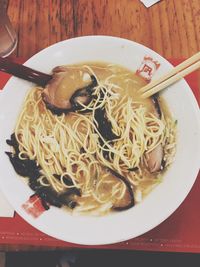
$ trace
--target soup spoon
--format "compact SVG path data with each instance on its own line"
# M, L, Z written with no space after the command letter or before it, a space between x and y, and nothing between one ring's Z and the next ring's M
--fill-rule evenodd
M52 75L46 74L35 70L31 68L27 67L23 65L12 61L7 58L4 58L0 57L0 71L2 71L13 75L17 77L37 84L38 85L42 86L46 86L48 82L52 79Z

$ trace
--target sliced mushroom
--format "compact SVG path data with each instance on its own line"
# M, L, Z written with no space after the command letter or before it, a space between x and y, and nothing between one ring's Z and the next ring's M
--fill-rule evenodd
M103 136L105 140L111 141L120 137L118 136L114 133L112 129L112 125L108 118L107 117L105 107L96 109L94 115L96 122L98 130L102 136Z
M87 105L91 101L92 97L92 91L97 84L97 82L94 76L89 74L88 72L84 71L80 68L72 68L59 66L53 69L53 77L44 89L42 95L43 99L46 104L47 108L49 108L53 113L57 114L66 113L72 111L80 110L83 108L81 104Z
M134 195L133 190L129 181L123 176L114 170L109 168L110 173L115 176L115 177L123 182L126 186L126 193L124 199L118 203L116 202L113 207L113 210L121 211L126 210L134 206L135 204Z
M159 96L160 95L156 94L151 97L151 98L154 105L155 111L158 118L161 119L162 115L162 113L159 102Z

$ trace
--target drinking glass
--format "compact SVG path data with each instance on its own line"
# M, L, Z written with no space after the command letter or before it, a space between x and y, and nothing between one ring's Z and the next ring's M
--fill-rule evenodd
M6 9L0 0L0 57L5 57L12 53L16 47L17 43L17 36L13 27L7 14Z

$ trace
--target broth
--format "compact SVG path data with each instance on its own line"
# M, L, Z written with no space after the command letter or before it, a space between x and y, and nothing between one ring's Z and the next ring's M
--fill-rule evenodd
M160 181L166 166L171 164L175 153L175 124L163 99L159 98L158 103L162 112L162 118L158 113L156 106L151 99L142 99L138 90L146 84L143 79L131 71L121 66L99 62L86 62L79 64L60 67L61 72L66 74L64 78L59 80L54 97L59 105L64 105L62 99L68 99L78 88L87 88L90 83L89 79L93 74L98 84L92 89L91 100L87 105L82 105L82 110L70 112L66 114L55 115L46 107L42 97L43 89L36 87L31 91L26 100L19 120L15 130L15 135L19 148L18 161L30 160L38 166L37 177L29 177L28 183L34 191L52 205L68 207L78 212L86 212L98 214L104 214L112 210L122 210L130 208L136 203L141 201ZM152 171L149 162L152 160L161 165ZM161 157L156 160L152 157ZM159 151L163 152L158 156ZM164 160L166 165L162 165Z

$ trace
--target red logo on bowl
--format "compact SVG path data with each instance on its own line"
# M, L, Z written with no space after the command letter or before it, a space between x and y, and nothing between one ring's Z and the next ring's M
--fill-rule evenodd
M149 56L145 56L139 68L136 72L136 74L140 76L146 80L148 82L150 82L152 78L152 77L157 69L160 67L160 63L158 61L154 60L153 59L153 58Z
M35 194L34 195L30 197L28 201L25 202L22 206L22 207L26 212L32 216L32 217L37 218L46 210L43 204L41 199L40 198L40 197Z

